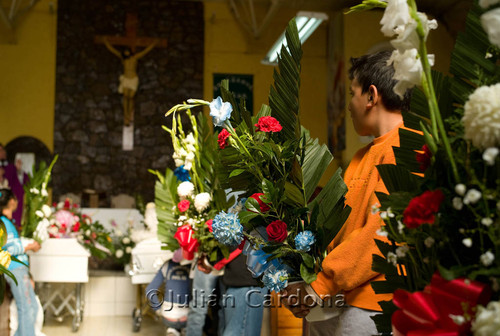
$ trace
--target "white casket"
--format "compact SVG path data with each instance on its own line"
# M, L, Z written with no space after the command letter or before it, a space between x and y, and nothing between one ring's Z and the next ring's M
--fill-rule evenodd
M173 252L161 249L162 244L156 237L139 242L132 250L131 255L132 255L131 264L132 268L129 273L131 276L131 280L132 284L149 284L153 279L160 268L166 261L171 259L173 255Z
M43 242L41 249L35 253L30 253L30 271L33 276L34 281L39 282L79 283L87 283L89 279L88 276L88 259L91 255L83 246L79 244L76 238L51 238Z

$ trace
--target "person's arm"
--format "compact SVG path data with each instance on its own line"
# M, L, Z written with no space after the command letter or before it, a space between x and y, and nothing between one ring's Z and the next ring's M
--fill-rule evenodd
M104 44L109 51L121 59L122 59L122 57L121 53L110 44L106 37L103 37L102 39L104 43Z
M143 50L139 52L134 55L135 58L138 59L143 57L148 53L159 43L159 39L155 39L150 45Z

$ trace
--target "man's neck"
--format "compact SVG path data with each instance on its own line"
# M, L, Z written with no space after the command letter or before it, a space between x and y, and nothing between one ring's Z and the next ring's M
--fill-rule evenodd
M384 135L392 130L400 124L403 120L401 113L395 112L385 112L381 113L378 121L374 127L373 134L376 138Z
M2 215L8 218L9 219L13 218L12 217L12 210L8 209L5 209L2 211Z

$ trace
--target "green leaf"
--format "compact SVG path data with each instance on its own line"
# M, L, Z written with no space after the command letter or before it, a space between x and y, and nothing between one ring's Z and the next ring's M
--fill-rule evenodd
M260 206L258 202L258 201L253 198L248 198L246 202L245 201L245 206L248 211L255 213L260 214Z
M237 176L245 172L245 169L237 169L233 170L230 174L229 177L232 177Z
M399 191L414 191L420 182L421 178L413 174L405 168L403 167L391 164L383 164L376 166L379 173L389 193Z
M300 274L302 278L305 282L309 284L316 280L317 276L315 272L311 269L306 266L305 263L301 263L300 266Z
M311 269L315 268L314 267L314 259L312 255L305 253L301 253L302 258L304 262L305 266Z

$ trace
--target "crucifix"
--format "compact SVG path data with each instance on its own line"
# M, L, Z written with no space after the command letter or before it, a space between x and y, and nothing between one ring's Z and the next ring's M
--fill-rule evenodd
M107 36L103 35L95 37L95 43L104 44L108 50L119 58L123 65L123 73L119 78L119 83L118 92L124 96L122 101L124 117L123 140L122 146L123 150L133 150L133 133L134 111L134 99L139 83L139 79L136 71L138 60L143 57L156 47L166 47L167 43L166 39L153 38L149 37L137 37L137 28L138 22L137 15L128 13L125 22L126 36ZM125 46L126 48L122 51L117 50L114 46ZM146 47L137 52L136 47Z

